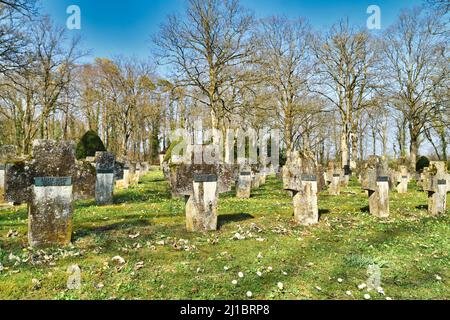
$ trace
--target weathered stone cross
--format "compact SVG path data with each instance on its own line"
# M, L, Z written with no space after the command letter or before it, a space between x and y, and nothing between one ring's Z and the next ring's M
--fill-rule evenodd
M308 226L319 223L318 196L318 192L324 187L318 184L318 173L316 163L314 158L311 154L307 154L300 156L296 153L291 153L286 164L283 168L283 181L284 189L292 192L293 196L294 215L295 221L302 225Z
M424 176L423 187L424 191L428 192L428 210L429 214L435 216L446 212L446 195L448 191L447 185L448 181L447 182L448 177L446 167L446 163L441 161L431 161L429 167L424 170Z
M333 161L329 161L328 164L326 174L326 182L328 186L328 191L329 195L335 196L340 195L340 181L342 174L342 170L339 165L335 162Z
M97 205L108 205L113 203L113 197L115 181L115 157L113 153L107 152L96 152L96 179L95 196Z
M252 173L251 166L247 164L248 165L239 166L238 176L236 186L236 197L242 199L247 199L251 197L252 177Z
M371 156L366 163L362 173L362 188L368 191L369 199L369 210L372 215L381 218L389 216L389 178L388 173L389 171L387 163L381 157L375 156Z
M188 231L193 232L213 231L217 229L217 210L219 194L230 191L233 176L231 166L218 162L211 164L194 162L198 159L198 154L203 155L206 146L198 145L194 145L190 163L184 162L180 164L172 164L170 168L171 173L170 175L172 191L177 195L185 196L186 202L186 226Z
M84 192L83 187L87 182L83 180L88 176L90 181L91 169L84 165L77 165L75 157L75 146L73 142L59 142L48 140L37 140L33 142L31 160L16 162L7 173L7 179L6 197L8 201L28 204L29 221L28 236L30 247L44 247L56 245L67 245L71 242L72 228L73 201L76 194Z
M398 193L401 194L407 193L408 189L408 184L410 180L410 176L408 171L408 167L404 165L400 165L402 166L399 166L398 170L395 174L395 178L396 188Z

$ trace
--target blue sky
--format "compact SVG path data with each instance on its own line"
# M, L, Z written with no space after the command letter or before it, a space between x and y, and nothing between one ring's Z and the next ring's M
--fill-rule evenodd
M68 31L72 34L81 34L84 48L92 50L90 59L96 57L104 57L111 58L120 55L144 58L149 57L151 50L151 35L158 32L160 25L170 13L183 13L186 4L186 0L130 0L126 1L112 0L41 0L42 12L49 15L57 24L64 26L68 17L66 10L69 5L77 5L81 8L82 27L80 31ZM315 0L242 0L242 4L253 11L257 17L262 17L275 14L283 14L291 17L306 16L316 28L321 28L337 21L342 18L348 17L352 23L364 26L368 17L366 11L368 6L374 4L380 6L382 13L382 28L387 27L393 22L402 8L420 5L423 0Z

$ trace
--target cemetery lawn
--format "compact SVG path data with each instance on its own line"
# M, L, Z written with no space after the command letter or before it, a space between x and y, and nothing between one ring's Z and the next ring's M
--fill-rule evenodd
M77 202L75 206L73 246L61 249L31 250L27 248L27 212L25 206L0 209L0 299L247 299L246 292L251 291L254 299L363 299L367 293L374 299L450 299L450 225L449 212L439 217L429 217L426 210L427 197L411 183L409 193L401 196L395 192L390 194L391 218L379 220L369 215L367 197L355 180L338 198L322 193L319 198L321 217L319 225L312 227L299 227L294 224L291 198L282 189L282 183L273 177L248 200L240 200L233 197L234 191L220 196L219 207L220 231L203 234L193 234L185 231L184 200L171 199L167 184L160 171L153 171L143 178L138 187L127 190L116 191L114 206L96 207L94 201ZM381 269L381 284L385 295L357 287L368 281L368 265L378 265ZM67 290L68 268L71 264L81 267L81 290ZM122 264L111 260L118 255L126 262Z

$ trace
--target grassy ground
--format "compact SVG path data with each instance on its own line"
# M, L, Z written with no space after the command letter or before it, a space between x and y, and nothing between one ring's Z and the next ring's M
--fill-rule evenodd
M308 228L296 226L292 220L292 203L287 193L281 190L281 182L272 178L248 200L236 200L231 193L222 195L220 201L220 231L206 234L188 234L184 227L184 201L171 199L167 185L160 172L150 172L137 188L117 192L114 206L98 208L92 201L76 203L73 244L70 248L33 251L27 248L27 221L26 206L12 209L0 209L0 299L247 299L246 293L251 290L253 299L363 299L367 293L374 299L450 299L449 278L450 222L448 213L437 218L429 217L426 211L426 196L412 185L412 191L406 195L391 193L391 217L386 220L378 220L367 213L367 198L355 181L338 198L322 194L319 199L321 218L319 225ZM378 265L381 269L381 282L385 295L357 287L368 280L368 265ZM67 290L68 267L75 264L81 268L82 288L78 290ZM116 256L122 257L126 263L119 265L111 259Z

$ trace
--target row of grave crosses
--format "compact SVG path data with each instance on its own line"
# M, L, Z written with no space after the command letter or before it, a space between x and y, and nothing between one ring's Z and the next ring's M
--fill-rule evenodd
M265 184L266 180L267 171L265 167L261 165L252 165L244 161L237 165L231 165L221 161L215 161L211 165L204 159L204 155L211 149L211 145L192 144L186 146L186 154L180 158L171 158L169 161L163 162L162 166L165 176L169 183L173 197L185 197L186 227L188 231L193 232L213 231L218 229L218 220L217 215L219 194L231 191L232 184L236 184L236 194L237 198L244 199L250 198L252 189L256 189Z
M116 180L123 180L126 175L130 176L127 166L115 161L115 156L108 152L97 152L95 157L81 161L76 161L74 143L67 141L58 142L49 140L37 140L33 142L31 158L27 159L20 158L12 147L0 147L1 178L0 185L5 200L14 204L26 203L28 207L29 224L28 229L29 244L34 247L42 247L56 245L65 245L71 242L72 228L73 200L95 198L97 205L107 205L113 203L114 187Z
M70 142L58 142L46 140L38 140L33 143L31 159L20 159L12 147L0 147L0 192L5 193L6 200L15 203L27 203L29 214L29 241L32 246L64 245L70 243L72 230L73 200L81 198L88 198L94 191L96 202L100 205L113 203L114 184L126 187L137 183L140 176L148 170L147 164L116 162L113 154L105 152L97 153L96 157L86 162L76 162L74 144ZM162 165L174 196L185 196L186 224L187 230L195 232L217 230L217 213L218 199L220 194L231 190L232 183L236 183L236 197L245 199L250 197L252 190L265 183L267 171L265 166L251 164L244 162L234 166L219 162L208 164L202 160L198 165L194 159L196 153L192 152L190 161L181 161ZM295 220L302 225L313 225L319 222L318 194L328 185L330 195L339 195L341 186L348 183L350 171L331 161L325 170L316 162L313 154L308 152L300 153L296 152L290 154L282 171L284 188L292 193ZM368 191L370 212L377 217L387 217L389 213L389 190L392 184L401 192L405 192L409 178L406 168L401 167L393 174L389 169L385 160L378 157L372 157L362 165L361 176L362 188ZM422 187L428 193L430 213L434 215L444 212L446 207L446 195L450 185L444 162L431 162L430 167L426 169L422 177ZM196 145L190 147L202 156L208 146ZM89 163L96 163L94 167Z
M386 160L380 157L372 156L368 160L363 162L361 171L360 180L363 189L367 190L369 198L369 210L372 215L379 217L389 217L389 192L395 189L400 195L408 192L408 184L411 178L406 165L400 165L397 170L390 170ZM418 183L428 195L428 212L432 217L446 212L446 196L450 189L450 174L447 174L446 163L442 161L431 161L429 167L425 168Z

